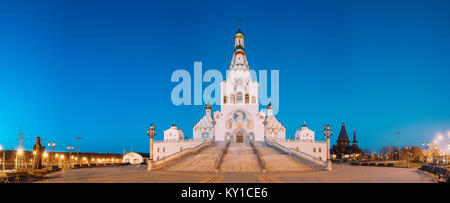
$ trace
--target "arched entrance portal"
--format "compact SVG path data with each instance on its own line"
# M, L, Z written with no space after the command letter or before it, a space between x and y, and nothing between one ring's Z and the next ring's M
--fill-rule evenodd
M242 132L238 132L236 135L236 143L243 143L243 140L244 136Z

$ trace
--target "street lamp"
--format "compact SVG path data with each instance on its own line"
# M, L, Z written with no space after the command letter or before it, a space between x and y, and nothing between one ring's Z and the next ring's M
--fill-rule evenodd
M19 149L16 154L16 170L22 166L19 166L19 164L22 164L22 160L21 157L23 153L23 150L21 149ZM19 160L20 158L20 162ZM26 160L25 161L26 163Z
M154 125L152 123L150 129L147 130L147 135L149 136L150 140L150 152L148 166L147 170L151 170L152 169L153 159L153 149L154 141L154 137L156 134L156 130Z
M48 165L48 160L46 160L48 156L48 154L49 153L45 152L43 154L43 159L45 160L45 164Z
M69 155L68 160L69 168L73 167L71 165L71 157L72 159L71 154L72 149L73 151L73 146L67 146L68 152L69 150Z
M64 155L62 154L59 156L61 164L61 168L64 168Z
M2 166L2 171L5 171L5 160L6 162L5 157L5 151L4 151L2 146L0 144L0 151L3 151Z
M409 150L413 149L411 147L410 145L409 147L405 147L406 153L406 158L405 156L406 163L406 167L409 168Z
M77 156L77 161L79 157L79 140L82 140L82 137L75 137L76 141L77 140L76 144Z
M426 144L426 146L424 141L422 144L422 145L426 150L426 156L425 154L426 160L426 165L428 165L428 159L429 159L428 155L428 151L430 144L427 140Z
M48 147L51 148L51 170L53 170L53 151L56 145L56 143L54 142L50 143L52 142L48 142Z
M437 135L437 140L442 141L442 146L441 150L442 150L441 156L442 158L442 162L445 166L446 162L445 151L445 141L444 137L441 133Z
M330 156L330 138L332 135L332 130L331 130L329 125L326 125L324 128L324 135L326 140L327 148L326 147L327 153L327 170L331 171L332 169L331 161Z

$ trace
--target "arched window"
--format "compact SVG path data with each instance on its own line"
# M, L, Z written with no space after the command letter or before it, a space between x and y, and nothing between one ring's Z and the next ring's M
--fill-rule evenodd
M252 103L255 104L256 102L256 97L254 96L252 96Z
M249 102L249 94L245 94L245 103L248 104Z
M231 94L230 99L231 100L230 103L235 103L235 95L233 94Z
M243 101L243 96L242 92L238 92L237 95L236 103L242 103Z
M224 104L228 103L227 102L227 96L224 96L223 101Z
M201 134L201 138L208 138L209 137L209 133L205 132Z
M271 132L269 136L271 138L275 138L276 136L277 135L273 132Z

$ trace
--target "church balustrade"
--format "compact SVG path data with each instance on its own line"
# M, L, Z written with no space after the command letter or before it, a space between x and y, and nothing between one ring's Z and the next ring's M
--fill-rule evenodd
M194 138L196 139L191 139L175 140L154 140L155 143L172 143L189 142L205 142L210 140L212 138Z
M291 139L277 139L274 141L279 142L291 142L306 143L325 143L327 142L320 140L319 142L318 140L312 141L307 140Z

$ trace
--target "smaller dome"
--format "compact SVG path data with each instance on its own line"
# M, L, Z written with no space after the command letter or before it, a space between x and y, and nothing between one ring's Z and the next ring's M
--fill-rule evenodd
M239 30L235 32L235 36L239 35L239 34L245 37L244 33L240 30L240 26L238 29Z

